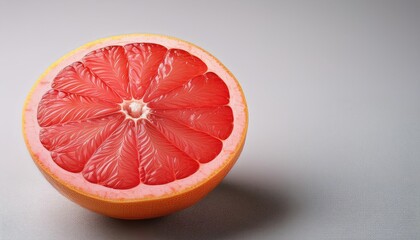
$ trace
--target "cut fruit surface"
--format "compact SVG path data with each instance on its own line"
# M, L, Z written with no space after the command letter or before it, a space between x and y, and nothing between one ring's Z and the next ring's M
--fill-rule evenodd
M89 209L110 216L122 218L146 218L164 215L189 206L203 197L221 181L238 158L244 144L247 127L247 111L245 99L238 83L231 73L215 58L203 50L189 43L177 39L155 35L136 34L111 37L88 44L72 52L50 67L36 83L26 102L23 115L23 132L29 150L36 164L47 179L61 192L75 202Z
M137 48L137 54L141 56L148 55L155 56L147 50L154 48L160 49L157 57L160 61L153 60L153 68L143 69L140 63L146 60L133 57L133 44L100 48L89 53L79 61L63 69L52 81L52 89L45 93L38 106L37 118L41 128L40 139L45 148L51 152L51 157L60 167L71 172L82 172L82 176L89 182L115 189L129 189L141 184L158 185L167 183L190 176L199 169L200 164L213 160L220 152L223 146L222 140L175 120L177 113L166 112L166 116L155 114L152 110L189 110L187 118L192 119L197 114L203 111L210 115L220 107L228 109L218 125L212 125L212 132L224 132L226 136L230 135L234 118L229 103L229 91L224 81L213 72L207 72L207 65L198 58L183 50L177 49L168 49L158 44L141 43L142 48ZM79 79L86 79L102 92L100 96L85 85L80 86ZM133 79L129 78L130 66L134 66L138 74ZM139 144L142 140L156 142L152 144L147 142ZM145 89L145 95L140 94L141 89ZM199 125L194 118L191 123ZM147 76L145 80L141 75Z

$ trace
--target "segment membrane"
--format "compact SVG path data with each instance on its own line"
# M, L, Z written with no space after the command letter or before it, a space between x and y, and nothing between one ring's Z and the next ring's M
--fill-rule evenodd
M121 46L107 46L109 47L102 48L88 54L82 60L86 66L90 68L92 72L106 84L116 92L121 98L126 99L131 99L131 95L129 89L128 66L128 61L125 52L124 48Z
M227 138L231 134L233 127L233 114L232 109L228 106L218 106L220 107L206 108L176 109L154 109L151 113L160 117L174 120L187 126L198 131L204 132L210 135L223 140Z
M177 49L170 49L165 56L164 60L160 65L156 76L150 85L146 92L144 99L145 102L148 102L166 93L171 90L180 86L194 77L203 74L207 69L207 65L198 58L194 56L183 50Z
M215 74L211 72L196 77L188 81L177 88L152 100L148 105L150 108L157 109L178 109L212 107L229 104L229 91L225 83Z
M130 81L130 87L132 95L134 99L141 99L149 85L156 75L158 68L162 61L168 49L160 45L149 43L135 43L133 44L129 44L124 46L126 53L128 61L129 70L128 74Z
M64 169L71 172L80 172L87 161L106 138L108 138L122 122L124 118L122 114L116 114L106 117L86 120L82 122L73 122L42 128L40 132L40 140L44 147L51 152L51 156L54 162Z
M89 68L88 68L80 62L76 62L63 69L54 79L52 83L52 88L61 91L89 97L96 98L112 102L120 102L121 98L108 86L101 80L94 75Z
M146 120L141 119L138 125L137 131L138 145L140 160L140 173L142 182L149 185L156 185L163 184L187 177L197 171L199 167L198 163L176 147L170 142L154 127Z
M38 122L41 127L45 127L68 122L79 121L92 118L97 118L109 115L117 112L120 108L118 104L104 101L98 99L62 92L55 90L49 90L42 98L38 106Z
M139 165L135 125L132 120L126 120L121 124L120 124L113 134L103 142L103 144L99 147L88 161L83 170L82 173L85 179L93 183L96 183L107 187L119 189L128 189L137 186L140 182L139 173L138 169Z
M192 158L202 163L208 162L215 158L220 152L223 145L221 141L205 133L197 131L175 121L156 116L151 115L148 120L153 124L156 129L158 129L167 140L179 149Z

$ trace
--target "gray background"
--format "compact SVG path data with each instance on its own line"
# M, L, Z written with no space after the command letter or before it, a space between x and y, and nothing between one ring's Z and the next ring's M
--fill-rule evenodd
M305 239L420 239L420 1L410 1L260 1L61 1L26 1L0 1L1 126L0 225L0 239ZM243 86L249 105L250 124L246 146L237 164L220 186L200 203L184 211L162 218L143 221L125 221L110 219L85 210L64 198L47 183L33 164L25 147L21 133L21 112L26 95L37 78L50 64L69 51L85 43L101 37L134 32L158 33L175 36L193 42L214 54L234 73Z

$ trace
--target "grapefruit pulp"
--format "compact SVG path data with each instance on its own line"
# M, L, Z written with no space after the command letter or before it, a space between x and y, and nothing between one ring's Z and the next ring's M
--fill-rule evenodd
M29 151L36 165L48 181L65 196L80 205L95 212L116 218L139 219L162 216L187 207L198 201L213 189L226 175L238 158L245 142L248 121L246 101L240 86L232 74L214 57L202 49L188 42L166 36L145 34L132 34L101 39L85 45L69 53L48 68L36 83L27 98L23 112L23 134Z

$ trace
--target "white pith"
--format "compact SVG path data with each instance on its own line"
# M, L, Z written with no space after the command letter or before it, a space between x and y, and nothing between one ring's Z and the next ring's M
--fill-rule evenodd
M142 111L143 104L140 103L136 101L131 102L129 105L129 109L130 107L131 112L137 113L141 113Z
M140 119L147 119L148 116L150 112L150 108L148 107L146 103L143 102L143 100L139 100L134 99L130 100L126 100L124 101L120 104L121 108L121 112L122 112L125 114L126 118L134 120L135 122L139 120ZM127 112L124 108L124 104L125 105L128 104L129 109L130 107L131 112L137 113L141 113L142 114L138 117L134 117Z

